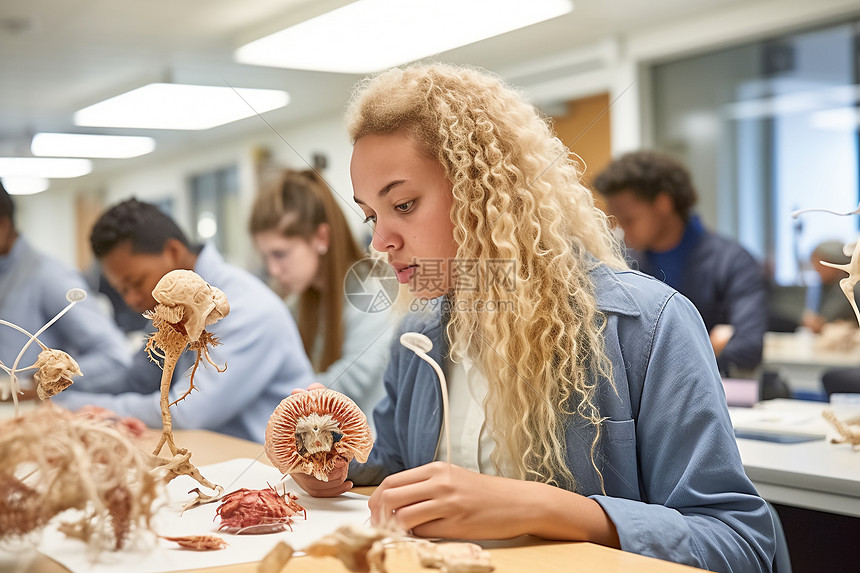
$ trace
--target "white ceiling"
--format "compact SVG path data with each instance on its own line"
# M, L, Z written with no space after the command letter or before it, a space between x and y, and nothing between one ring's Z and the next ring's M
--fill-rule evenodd
M295 22L348 2L338 0L7 0L0 3L0 155L28 155L30 135L39 131L70 131L85 133L147 134L156 137L160 155L183 146L220 141L261 129L260 118L251 118L203 132L181 132L80 128L71 123L74 110L152 81L171 81L240 87L277 88L288 90L293 98L287 108L265 114L267 122L281 127L339 113L357 76L248 66L232 62L235 47ZM572 14L438 55L438 59L481 66L500 72L526 66L555 54L594 44L602 39L687 17L697 13L731 5L750 4L753 0L576 0ZM105 160L96 162L96 169L110 164Z

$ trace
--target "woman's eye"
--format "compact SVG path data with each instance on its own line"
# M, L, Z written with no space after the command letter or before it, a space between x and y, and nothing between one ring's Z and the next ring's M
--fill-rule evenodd
M374 215L369 215L364 219L363 223L367 224L368 223L375 223L376 221L376 216Z
M277 251L273 253L272 254L272 258L276 260L282 260L289 257L290 251L288 250L286 251Z
M414 200L411 200L404 203L395 206L395 210L399 211L400 212L408 212L414 204Z

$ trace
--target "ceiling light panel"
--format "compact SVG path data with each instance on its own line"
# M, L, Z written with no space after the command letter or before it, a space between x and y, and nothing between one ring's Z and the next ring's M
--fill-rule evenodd
M30 195L42 192L49 188L49 182L47 179L34 177L1 177L0 181L2 181L3 186L10 195Z
M18 157L0 157L0 177L6 178L25 177L52 178L73 178L85 175L92 171L92 162L88 159L66 158Z
M152 83L79 110L73 115L76 125L87 126L178 130L204 130L286 106L289 102L289 93L275 90L161 83Z
M346 73L370 73L436 54L568 13L574 8L570 0L392 0L360 0L240 47L235 54L235 59L242 63L266 66Z
M122 158L131 158L150 153L155 149L155 141L152 137L136 136L125 136L86 134L54 133L37 133L31 141L31 152L37 156L60 157Z

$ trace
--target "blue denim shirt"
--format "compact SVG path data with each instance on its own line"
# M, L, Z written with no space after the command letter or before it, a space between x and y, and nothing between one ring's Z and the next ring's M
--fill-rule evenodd
M736 444L714 355L699 313L687 299L656 279L635 271L615 271L599 264L591 272L599 309L606 315L605 348L612 363L616 392L605 378L600 385L598 404L602 415L608 417L594 458L605 480L605 492L591 463L592 427L578 419L565 420L567 459L577 481L577 492L597 500L615 524L623 550L716 571L770 571L774 553L774 530L767 507L744 472ZM349 477L358 485L377 484L387 475L433 461L441 427L441 395L433 368L410 351L395 344L385 378L386 396L374 411L378 439L366 464L352 464ZM434 342L431 356L442 365L445 352L441 312L429 315L407 317L401 330L422 332Z

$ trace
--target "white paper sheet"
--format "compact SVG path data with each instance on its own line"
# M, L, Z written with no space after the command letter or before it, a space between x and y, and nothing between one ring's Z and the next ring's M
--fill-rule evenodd
M39 551L62 564L73 572L113 573L120 570L126 573L154 573L220 566L261 560L281 539L298 550L345 524L365 525L370 517L366 496L348 493L336 498L311 498L287 478L287 490L299 495L299 502L307 511L307 521L300 514L294 517L293 530L271 534L258 534L234 535L216 531L219 524L215 512L220 503L216 502L191 509L180 515L181 504L193 498L188 492L200 484L184 475L168 483L166 505L157 512L154 523L158 535L173 536L217 534L230 545L225 549L212 551L195 551L181 548L175 543L159 539L154 547L127 549L116 552L104 551L94 563L88 554L84 543L69 539L50 525L44 533ZM252 459L234 459L227 462L198 468L212 482L223 485L228 493L241 488L261 489L279 482L282 476L277 469Z
M827 407L825 403L782 400L772 400L763 402L752 408L728 408L735 431L749 431L798 436L806 436L823 438L827 435L829 426L821 414L822 410Z

